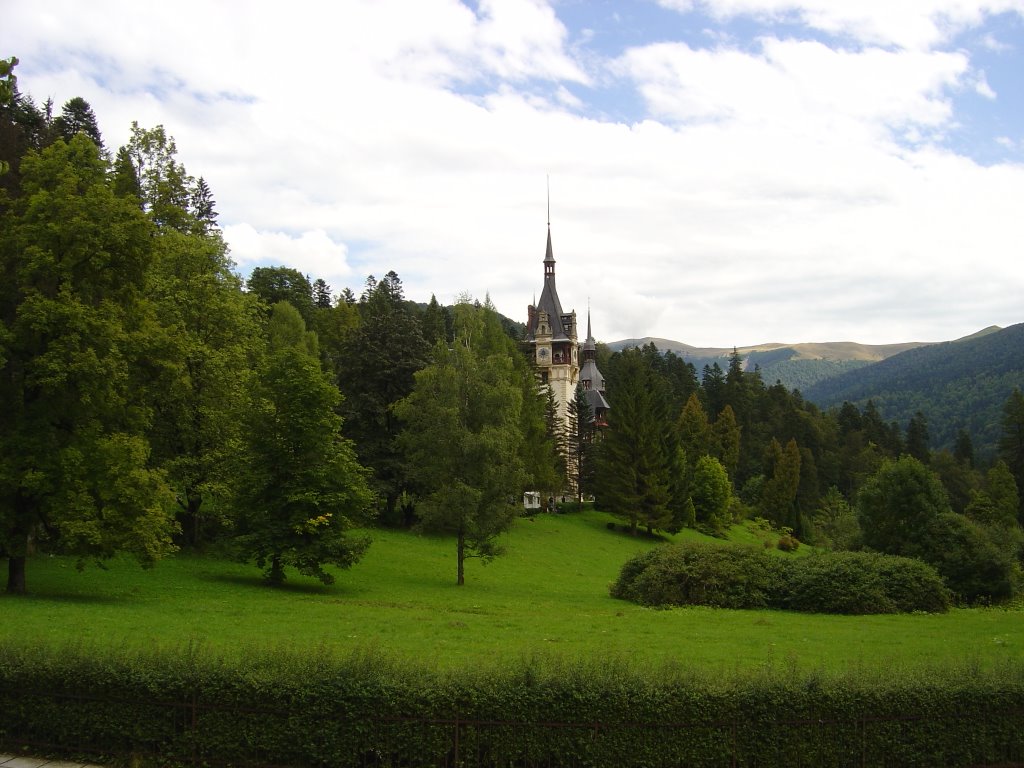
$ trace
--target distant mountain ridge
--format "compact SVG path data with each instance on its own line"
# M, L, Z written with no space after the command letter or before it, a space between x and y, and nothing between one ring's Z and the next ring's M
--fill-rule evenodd
M806 398L822 407L836 406L846 401L862 407L870 399L886 421L895 421L904 427L916 411L921 411L927 419L933 448L951 448L961 427L970 434L979 453L989 455L993 453L999 437L1002 408L1015 387L1024 388L1024 322L1002 329L984 331L958 340L915 348L860 369L822 380L802 391Z
M763 378L768 384L781 383L788 389L803 389L818 382L923 345L923 341L881 345L872 345L844 341L838 342L786 344L768 343L737 347L737 352L743 357L746 370L759 369ZM652 343L662 352L671 351L695 366L699 372L706 366L717 364L725 369L733 348L702 348L663 338L646 337L641 339L625 339L607 344L614 351Z
M992 326L956 340L944 342L871 345L848 342L789 344L761 344L737 348L748 370L758 368L766 384L781 383L789 389L799 389L805 398L823 408L838 406L847 400L862 409L870 399L886 421L896 421L904 430L914 413L921 410L927 420L933 449L952 448L959 429L966 429L979 456L993 456L999 439L1002 408L1015 386L1024 390L1024 323L1003 328ZM700 370L715 363L725 369L732 348L700 348L665 339L648 337L641 339L628 339L607 344L613 350L652 343L661 351L672 350Z
M855 361L875 362L916 347L925 346L929 342L911 342L881 345L871 345L845 341L837 342L785 344L781 343L765 343L735 348L745 359L755 354L788 352L791 359L822 359L836 361ZM638 339L627 339L607 343L612 352L631 347L641 347L653 342L659 351L671 351L684 358L717 359L728 359L734 348L695 347L678 341L654 337L646 337Z
M950 342L910 342L876 345L848 341L786 344L782 343L766 343L736 347L737 352L743 357L746 370L759 369L763 380L768 384L780 383L788 389L804 390L816 384L915 349ZM716 364L725 369L733 348L697 347L673 340L655 337L643 337L616 341L606 344L613 351L652 343L662 352L671 351L694 365L700 373L704 366ZM956 341L963 341L979 338L1003 330L998 326L991 326Z

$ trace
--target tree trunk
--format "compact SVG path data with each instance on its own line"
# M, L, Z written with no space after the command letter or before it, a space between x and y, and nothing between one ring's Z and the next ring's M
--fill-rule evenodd
M267 580L273 585L277 586L283 584L285 580L285 576L282 563L280 557L275 555L271 560L271 567L269 572L267 575Z
M26 559L25 555L19 556L10 555L8 559L8 580L6 590L9 594L26 594L27 590L26 583Z
M464 586L464 571L465 549L465 534L464 530L460 528L457 541L457 585Z

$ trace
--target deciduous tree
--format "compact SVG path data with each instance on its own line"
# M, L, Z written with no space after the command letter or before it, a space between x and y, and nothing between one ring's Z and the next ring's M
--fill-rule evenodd
M512 356L517 353L510 339L501 340L486 332L487 308L464 303L456 307L456 336L451 350L442 341L435 345L430 364L416 373L414 390L394 407L404 426L399 443L409 460L408 467L418 490L417 511L424 529L453 533L456 539L457 585L465 584L465 559L472 556L488 560L501 552L497 537L512 525L529 475L523 462L524 440L522 429L523 381L517 381Z
M271 584L285 580L285 567L294 567L300 574L315 577L327 585L335 578L323 568L328 564L346 568L357 562L369 544L367 537L353 534L351 529L368 520L373 502L364 468L358 463L352 443L341 435L341 419L335 412L341 396L323 369L297 310L283 301L273 308L266 361L255 380L245 425L247 441L238 466L237 535L234 540L240 559L263 567Z
M153 227L131 201L115 196L107 180L107 166L94 143L80 132L67 144L61 139L40 153L29 152L22 164L22 194L5 214L0 236L3 275L0 281L0 359L0 548L9 561L8 591L26 590L25 561L31 540L36 548L79 555L81 564L127 550L146 566L173 549L169 493L162 474L151 466L146 439L147 405L133 388L130 372L140 363L153 322L143 295L145 275L152 259Z

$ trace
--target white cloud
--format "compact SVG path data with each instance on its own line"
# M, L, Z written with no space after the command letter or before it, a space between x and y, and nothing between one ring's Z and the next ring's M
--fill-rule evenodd
M998 97L996 93L991 87L987 81L984 71L979 71L974 84L974 89L976 93L989 100L994 100Z
M277 231L259 231L247 223L224 226L224 238L230 245L232 258L243 272L247 274L256 266L287 266L309 275L311 279L322 278L333 286L344 287L352 280L352 272L347 262L347 247L331 240L323 230L306 231L296 236Z
M167 126L189 171L210 182L233 257L244 271L260 263L283 264L357 292L367 274L397 270L411 299L451 301L461 291L491 295L501 312L519 320L542 284L546 213L545 178L550 173L553 234L562 303L583 315L590 297L597 337L663 336L705 346L847 338L865 342L951 339L992 323L1019 323L1024 277L1017 266L1022 224L1012 203L1024 198L1024 165L984 167L942 149L941 136L958 122L952 93L979 86L968 51L943 52L918 45L838 49L819 42L766 38L758 44L698 51L678 41L636 46L591 77L598 50L571 51L569 31L550 6L537 0L466 5L450 0L251 3L244 14L228 3L138 4L54 2L15 4L5 11L5 31L20 41L21 85L39 99L83 96L92 103L109 146L123 144L131 120ZM814 24L857 26L856 14L880 12L875 4L730 1L715 4L720 14L757 12L819 14ZM631 123L587 118L588 101L608 86L647 106L646 114ZM889 40L937 39L923 23L872 35ZM967 20L972 14L934 0L922 0L927 23L938 26L938 9ZM881 17L865 27L889 29Z

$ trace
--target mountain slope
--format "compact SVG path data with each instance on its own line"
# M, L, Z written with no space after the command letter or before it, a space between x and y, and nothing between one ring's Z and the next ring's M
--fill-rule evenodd
M992 455L998 442L1002 407L1014 387L1024 387L1024 323L999 330L987 330L956 341L934 344L909 350L862 368L820 381L802 391L805 397L823 407L839 405L846 400L861 407L871 399L887 421L895 420L904 427L918 409L927 417L933 448L951 448L959 428L968 430L978 453Z
M818 382L887 358L905 351L926 345L922 341L882 345L870 345L853 342L824 342L791 344L769 343L738 347L737 351L743 358L747 371L759 367L763 380L770 385L779 380L787 389L804 389ZM671 351L693 364L699 372L706 365L718 364L725 369L733 348L700 348L664 338L645 337L641 339L627 339L609 343L608 347L613 351L652 343L662 352Z

